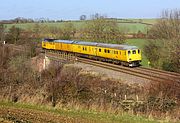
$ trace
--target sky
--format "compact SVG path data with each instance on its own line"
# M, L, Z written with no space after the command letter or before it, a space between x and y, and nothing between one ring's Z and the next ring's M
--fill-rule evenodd
M102 15L106 15L107 17L118 18L159 18L161 14L164 10L180 9L180 0L0 0L0 20L4 20L13 19L17 17L31 18L34 19L43 18L47 18L57 20L79 20L80 15L86 15L88 19L92 14L98 13Z

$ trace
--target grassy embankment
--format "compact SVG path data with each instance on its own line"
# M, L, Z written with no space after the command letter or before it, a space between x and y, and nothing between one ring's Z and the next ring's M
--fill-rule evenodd
M35 111L40 111L46 113L51 113L54 115L56 115L65 117L69 118L68 117L79 119L87 119L87 121L96 122L105 122L110 123L108 122L119 123L156 123L160 122L158 120L150 119L144 118L146 117L130 115L125 113L120 115L116 115L108 113L92 111L76 109L61 109L53 108L41 105L42 106L18 103L4 102L2 102L1 100L0 105L0 111L2 107L4 108L8 108L25 109L29 109Z

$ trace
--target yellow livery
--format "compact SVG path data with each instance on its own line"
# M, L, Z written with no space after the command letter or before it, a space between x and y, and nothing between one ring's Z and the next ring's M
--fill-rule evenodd
M42 42L42 48L49 50L56 50L69 53L73 53L77 55L77 56L93 58L105 61L109 61L118 63L123 65L132 67L137 66L139 66L141 61L141 50L135 46L124 45L112 44L101 43L93 42L76 41L66 40L62 40L48 39L44 39Z

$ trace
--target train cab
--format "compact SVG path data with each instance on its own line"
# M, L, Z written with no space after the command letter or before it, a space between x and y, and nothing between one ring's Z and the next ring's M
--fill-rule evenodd
M137 48L129 50L127 50L127 60L129 63L129 65L130 67L139 66L141 61L141 50Z

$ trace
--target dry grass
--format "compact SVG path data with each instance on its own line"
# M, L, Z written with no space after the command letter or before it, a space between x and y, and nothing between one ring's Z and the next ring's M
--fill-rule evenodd
M5 69L3 76L0 76L1 82L0 80L2 86L0 92L1 93L0 100L4 99L15 102L27 102L32 104L47 105L67 110L73 109L78 110L85 110L103 112L107 112L118 115L118 114L122 115L124 112L137 115L142 115L148 117L153 117L164 118L172 120L173 119L177 121L179 120L179 83L168 83L170 82L161 83L153 82L145 87L140 86L136 84L127 84L121 81L112 80L108 79L101 79L101 76L95 76L88 73L86 74L82 72L81 73L82 69L70 66L64 66L60 64L55 64L48 69L40 73L33 71L31 66L27 66L29 65L20 62L28 62L25 60L18 60L25 57L15 57L13 62L11 61L15 67L13 69ZM29 72L23 72L24 70ZM10 68L13 66L8 66Z

